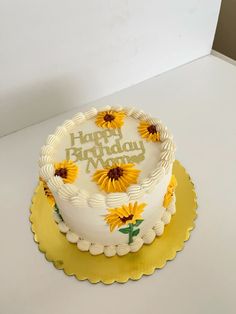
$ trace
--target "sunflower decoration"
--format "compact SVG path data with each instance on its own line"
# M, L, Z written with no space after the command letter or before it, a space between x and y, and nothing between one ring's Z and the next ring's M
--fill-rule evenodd
M52 193L47 185L47 184L42 178L38 179L40 180L41 183L42 181L44 192L51 207L54 207L55 205L55 201L54 197Z
M129 236L129 244L133 242L133 237L138 235L140 231L140 229L135 227L138 227L143 221L143 219L141 215L143 213L144 207L147 205L144 203L138 204L136 201L134 204L130 203L127 205L122 205L121 207L108 209L109 213L105 216L105 220L108 225L109 225L111 233L116 228L118 228L124 225L128 225L128 227L119 229L120 232Z
M63 180L64 183L72 183L76 180L78 173L78 167L73 161L69 160L70 161L65 160L64 161L57 163L54 164L55 172L54 176L60 176Z
M78 168L76 164L73 161L69 160L70 161L65 160L61 162L59 162L54 164L54 167L55 171L54 176L60 176L63 180L64 183L73 183L75 180L77 176L78 172ZM41 178L40 179L41 183L42 181L44 192L49 202L50 206L55 208L55 210L62 220L63 220L62 216L60 214L59 209L56 203L53 195L46 182Z
M160 133L158 130L158 129L157 125L153 124L148 123L150 122L145 121L141 121L138 127L138 130L142 138L146 139L147 141L158 142L160 141Z
M170 181L170 182L167 188L167 191L164 197L163 206L164 208L168 208L168 207L172 200L175 190L177 186L177 181L175 176L173 174Z
M110 166L108 166L103 169L96 170L96 171L93 176L93 181L94 181L99 185L101 189L108 193L117 192L125 192L128 187L132 184L133 184L137 183L138 175L139 177L140 170L134 168L134 164L130 163L126 164L115 163L114 165Z
M124 123L125 112L121 111L107 110L109 111L103 111L98 113L96 117L96 122L97 126L104 128L108 128L111 129L116 128L120 128Z

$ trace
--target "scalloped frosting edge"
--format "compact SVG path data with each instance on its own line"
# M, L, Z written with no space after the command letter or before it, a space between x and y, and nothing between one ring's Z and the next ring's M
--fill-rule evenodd
M53 134L48 136L46 143L41 149L41 153L39 161L40 171L40 177L47 182L49 189L58 194L60 198L69 201L72 205L77 206L82 202L93 208L98 208L102 206L108 207L112 206L116 207L124 203L124 198L127 202L137 200L145 194L153 190L154 186L158 184L169 171L175 159L175 150L176 150L172 135L167 130L160 120L152 118L152 117L141 110L136 110L134 107L128 108L113 106L107 106L102 108L97 109L93 107L85 113L79 112L70 120L66 120L62 126L59 126ZM160 133L161 145L161 150L160 159L155 168L148 177L145 178L138 184L131 185L127 190L127 192L117 193L111 193L104 195L99 193L90 195L89 193L83 190L79 190L77 186L73 184L65 184L61 178L53 175L55 174L53 164L57 161L53 159L53 155L60 140L68 134L74 126L78 125L87 120L95 117L99 111L111 110L122 110L129 116L139 120L145 120L153 124L157 125Z
M53 217L55 221L58 225L60 232L64 233L67 240L71 243L77 243L77 248L81 251L89 251L91 255L98 255L103 254L108 257L111 257L116 255L122 256L127 254L130 252L136 252L142 248L143 244L151 244L157 236L161 236L163 234L165 225L170 223L172 215L176 212L176 208L175 204L176 200L175 193L171 202L164 212L160 220L155 223L153 227L146 232L142 237L135 237L134 243L128 244L124 243L116 245L111 245L105 246L101 244L97 243L93 243L82 238L70 230L68 226L64 223L58 214L54 210Z

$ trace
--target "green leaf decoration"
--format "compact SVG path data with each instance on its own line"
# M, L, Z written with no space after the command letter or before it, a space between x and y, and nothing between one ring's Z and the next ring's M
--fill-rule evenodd
M137 236L139 234L140 230L141 229L137 229L132 232L132 236Z
M64 221L62 216L61 215L59 211L59 209L56 203L55 204L55 208L54 206L55 210L54 208L55 211L61 219L63 221Z
M118 230L120 231L120 232L124 234L129 234L130 228L123 228Z
M142 218L141 220L136 220L136 222L137 223L133 224L133 226L137 227L143 222Z

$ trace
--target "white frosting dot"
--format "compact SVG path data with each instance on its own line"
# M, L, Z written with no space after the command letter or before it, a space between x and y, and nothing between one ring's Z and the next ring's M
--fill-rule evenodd
M175 193L169 205L167 211L168 209L168 211L172 216L176 211L176 205L175 204L176 200Z
M118 245L117 246L117 253L120 257L121 256L125 255L130 252L130 246L127 244L120 244Z
M63 221L62 220L61 218L56 211L53 211L53 217L55 221L55 222L59 223Z
M157 236L159 236L163 234L164 230L164 225L163 221L159 220L161 221L159 221L155 224L153 228Z
M92 255L98 255L103 253L104 247L103 245L95 243L96 244L91 244L91 245L89 250Z
M163 213L162 220L164 223L165 224L169 224L169 223L171 219L171 214L167 211L166 211Z
M90 242L85 240L78 240L77 245L78 249L82 251L88 251L90 247Z
M115 245L111 245L109 246L105 246L104 249L104 253L107 257L111 257L116 255L116 249Z
M63 222L59 222L61 223L58 223L59 230L63 233L67 233L69 230L68 226Z
M151 229L142 237L145 244L149 244L152 243L156 236L156 234L154 230L152 229Z
M144 243L142 238L138 237L136 237L134 241L130 244L130 251L132 252L136 252L142 247L143 243Z
M77 242L79 238L78 235L70 231L68 231L66 235L67 240L72 243L76 243Z

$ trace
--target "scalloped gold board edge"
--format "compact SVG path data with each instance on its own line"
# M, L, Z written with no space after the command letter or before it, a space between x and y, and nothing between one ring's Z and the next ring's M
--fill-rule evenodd
M116 256L109 258L103 255L93 256L87 252L81 252L76 245L68 242L64 234L60 232L52 216L53 209L49 205L44 193L42 185L40 183L35 190L32 200L30 220L35 242L38 243L39 250L44 253L47 260L53 263L57 269L63 269L66 275L73 275L79 280L88 280L92 283L102 282L105 284L110 284L114 282L125 283L130 279L134 280L138 280L144 275L151 275L156 269L160 269L164 267L167 261L174 259L177 252L182 250L184 246L184 242L188 240L190 236L190 232L195 226L194 221L197 215L196 210L197 206L196 195L193 184L189 175L179 161L175 161L173 168L173 173L176 177L178 182L178 186L176 190L176 213L173 215L169 224L165 226L164 234L154 240L152 244L143 246L137 253L130 253L122 257Z

